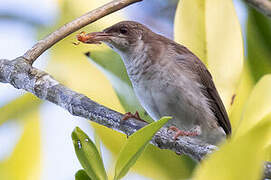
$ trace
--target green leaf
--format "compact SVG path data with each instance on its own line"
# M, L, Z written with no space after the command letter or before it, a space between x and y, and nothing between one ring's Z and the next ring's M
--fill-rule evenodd
M130 136L127 141L125 145L121 151L116 163L115 170L115 175L114 179L116 180L120 179L125 176L129 169L134 165L136 161L140 156L143 152L146 147L154 134L162 127L166 124L171 117L164 117L159 120L160 121L154 122L152 123L139 130Z
M105 49L107 50L99 51L95 51L91 52L89 58L90 62L92 63L103 72L111 83L120 101L126 112L133 112L138 111L140 115L141 118L148 122L153 122L153 121L146 113L146 112L140 104L133 90L131 83L127 74L126 69L119 55L111 50L109 49Z
M236 133L233 134L233 138L237 137L242 135L261 121L263 117L264 117L271 112L271 90L270 92L271 86L271 75L265 75L254 87L245 105L245 108L243 112L242 118L237 130L236 129Z
M190 178L196 163L192 159L184 155L180 156L170 150L160 149L157 147L150 144L146 148L146 149L139 159L137 160L136 164L132 167L132 171L140 174L150 179L161 180L184 179ZM118 156L125 143L127 139L125 135L120 133L113 130L97 124L98 123L91 123L97 131L103 143L112 153L114 159Z
M75 180L91 180L85 171L86 170L80 169L82 170L77 171L75 175Z
M230 0L180 0L177 9L175 18L174 35L175 41L186 46L200 58L207 66L211 73L219 93L220 94L226 108L228 110L230 106L231 99L239 84L243 63L243 43L241 29L232 1Z
M95 129L94 132L94 141L97 149L101 156L101 142L100 138L97 133Z
M33 95L29 93L27 93L22 96L14 100L0 108L0 115L1 113L0 120L0 125L4 123L6 121L12 119L19 119L26 114L33 112L38 108L42 101Z
M264 75L270 73L271 73L271 23L271 19L267 17L253 8L249 8L248 14L248 18L246 30L247 34L247 51L248 63L252 73L253 77L256 82Z
M254 180L261 179L263 167L263 163L266 151L267 151L266 146L270 141L271 135L271 114L269 114L258 124L242 136L236 139L232 139L227 143L222 146L219 150L208 157L198 168L193 179L196 180L208 180L212 179L227 180Z
M76 127L72 133L72 138L76 154L82 166L90 178L90 179L95 180L107 180L107 176L104 167L102 160L98 151L95 145L83 131L78 127Z

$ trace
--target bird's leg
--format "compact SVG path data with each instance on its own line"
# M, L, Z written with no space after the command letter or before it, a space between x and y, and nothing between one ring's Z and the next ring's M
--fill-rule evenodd
M140 118L138 111L136 111L135 114L130 113L132 112L127 112L126 115L125 113L122 119L123 120L128 120L129 118L133 118L139 120L140 121L147 122L145 121L144 120Z
M199 132L197 131L188 131L180 130L176 127L175 126L171 126L170 128L169 126L169 129L175 131L176 133L174 137L174 140L178 139L179 136L198 136L199 134Z

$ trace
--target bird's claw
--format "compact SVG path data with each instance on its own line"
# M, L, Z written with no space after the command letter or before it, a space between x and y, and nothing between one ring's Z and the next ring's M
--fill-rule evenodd
M128 120L129 118L133 118L139 120L140 121L147 122L145 121L144 120L140 118L138 111L136 111L135 114L130 113L132 112L127 112L126 115L125 113L122 119L123 120Z
M175 140L177 140L179 136L197 136L200 134L196 131L188 131L180 130L176 127L175 126L171 126L170 128L169 126L169 129L176 132L176 133L173 138Z

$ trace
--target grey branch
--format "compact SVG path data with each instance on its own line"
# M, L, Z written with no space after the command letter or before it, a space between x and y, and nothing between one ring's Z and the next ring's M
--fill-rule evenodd
M16 59L11 61L3 59L0 59L0 82L4 83L8 83L19 89L23 89L34 94L41 99L49 101L65 109L75 116L79 116L120 132L129 136L147 124L147 123L131 118L125 121L121 121L124 115L120 113L105 107L93 101L84 95L71 90L58 82L45 72L33 67L27 60L22 57ZM185 154L197 161L201 161L204 157L217 149L217 147L209 144L200 144L188 137L183 137L176 140L173 139L174 133L166 128L161 128L159 132L155 134L155 135L151 141L152 144L162 149L168 149L180 154ZM271 164L267 162L265 165L265 169L264 174L265 178L271 178Z
M264 167L264 176L263 174L264 179L271 179L271 162L265 162Z
M64 38L70 34L95 21L105 16L121 9L133 3L138 2L143 0L114 0L109 3L105 5L87 13L76 19L66 24L60 28L43 39L39 41L29 50L23 55L24 58L28 60L31 64L45 51Z
M245 2L246 2L250 5L255 8L262 13L270 17L271 17L271 1L269 0L245 0Z
M101 105L93 101L84 95L73 91L59 83L48 74L32 66L27 60L22 57L16 59L11 61L2 59L0 62L0 82L9 83L18 89L23 89L34 94L41 99L49 101L69 111L73 115L82 117L90 120L125 134L130 135L146 125L147 123L133 119L130 119L122 122L123 114L117 112ZM151 142L154 145L162 149L169 149L174 151L178 154L185 154L198 161L200 161L208 154L215 150L215 146L207 144L199 144L189 137L185 137L178 140L173 140L174 133L166 128L162 128L154 137Z

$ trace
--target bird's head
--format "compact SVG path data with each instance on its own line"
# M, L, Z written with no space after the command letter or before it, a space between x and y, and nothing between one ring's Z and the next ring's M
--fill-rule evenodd
M86 38L82 40L83 39L78 38L78 40L83 42L93 44L103 42L117 52L122 55L127 54L131 54L139 48L144 42L144 36L150 32L151 32L148 28L141 24L136 22L130 21L123 21L105 29L101 32L96 32L90 33L85 35Z

